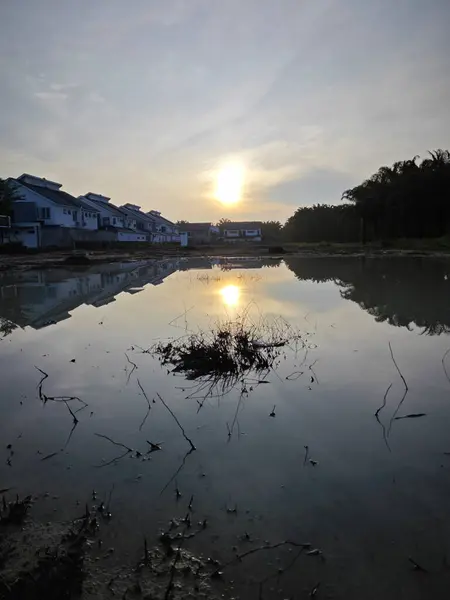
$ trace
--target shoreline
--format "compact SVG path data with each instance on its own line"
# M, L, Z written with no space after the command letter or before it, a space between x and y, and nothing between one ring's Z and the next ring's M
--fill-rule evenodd
M425 248L400 247L396 248L383 248L375 245L371 246L321 245L295 246L287 244L279 247L211 247L187 249L164 249L160 248L145 250L137 249L129 251L119 250L65 251L51 251L36 253L0 254L0 272L55 268L88 267L103 264L118 262L157 261L174 259L187 260L191 258L201 258L205 259L216 258L258 258L281 259L285 257L310 258L397 258L405 257L414 258L437 258L450 259L450 248L443 247Z

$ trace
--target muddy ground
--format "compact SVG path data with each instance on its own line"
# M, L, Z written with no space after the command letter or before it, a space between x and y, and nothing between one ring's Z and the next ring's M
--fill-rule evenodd
M344 256L365 257L398 256L450 258L450 248L387 248L377 245L363 247L356 244L321 244L317 245L307 244L286 244L282 246L272 246L256 244L228 244L213 246L201 246L193 248L169 247L153 247L134 249L114 249L81 251L63 250L46 251L35 253L0 254L0 271L66 267L70 264L91 265L118 262L167 259L172 258L207 257L281 257L285 255L301 257L340 257Z

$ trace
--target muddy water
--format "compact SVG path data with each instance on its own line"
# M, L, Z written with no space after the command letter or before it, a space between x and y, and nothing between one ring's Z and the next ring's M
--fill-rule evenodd
M189 544L193 550L226 562L237 552L288 539L310 543L324 554L299 556L287 547L255 553L225 572L227 594L242 598L304 598L320 583L316 598L446 598L450 579L450 380L450 355L443 357L450 346L450 263L426 259L288 259L283 261L225 259L106 265L84 271L47 270L3 275L0 284L1 349L0 487L41 496L34 513L44 520L73 518L96 493L99 499L110 499L112 518L103 534L107 545L115 548L115 560L136 560L145 534L151 540L174 517L183 516L192 494L194 521L207 519L208 527ZM189 398L192 384L169 372L145 350L157 342L207 328L223 317L231 318L245 311L251 320L282 317L303 332L306 346L285 349L277 368L239 403L239 390L206 401L200 411L198 398ZM49 375L42 383L42 395L78 397L89 406L77 413L77 427L64 402L40 402L38 385L43 376L38 369ZM192 454L174 419L158 399L157 392L165 399L198 449ZM137 458L109 441L97 433L146 454L150 442L161 444L162 450ZM410 557L428 572L414 571ZM75 400L68 403L74 411L84 405ZM408 390L393 362L389 345ZM266 578L261 597L258 582Z

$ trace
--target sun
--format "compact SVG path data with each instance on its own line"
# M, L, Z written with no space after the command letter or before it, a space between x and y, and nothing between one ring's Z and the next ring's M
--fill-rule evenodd
M216 187L215 196L223 205L232 205L241 201L244 181L244 171L243 166L238 163L228 163L219 170L216 177Z
M234 307L238 305L240 296L240 290L238 286L230 284L221 289L220 291L224 304L230 307Z

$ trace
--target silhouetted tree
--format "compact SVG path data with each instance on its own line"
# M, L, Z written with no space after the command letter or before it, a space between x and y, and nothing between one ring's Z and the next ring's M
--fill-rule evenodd
M312 207L299 208L287 222L284 229L286 237L293 241L317 242L321 241L342 242L403 238L440 237L450 233L450 152L446 150L437 150L429 153L429 157L419 162L418 155L409 160L395 162L391 167L385 166L379 168L377 172L359 185L344 191L342 198L347 203L339 206L316 205Z
M0 215L10 215L12 210L12 205L15 200L19 199L20 195L18 193L10 183L4 179L0 179Z

